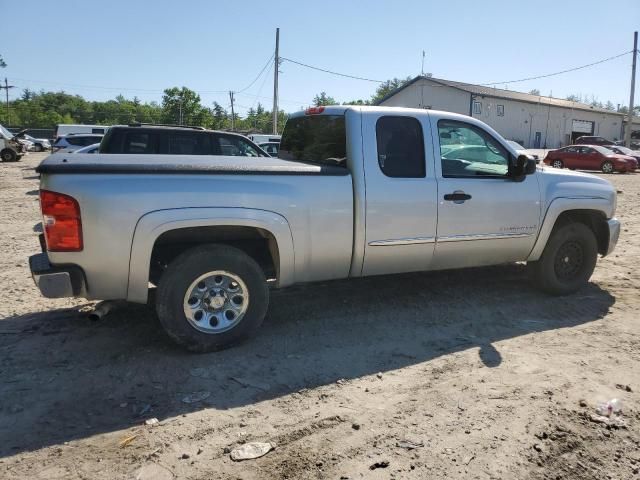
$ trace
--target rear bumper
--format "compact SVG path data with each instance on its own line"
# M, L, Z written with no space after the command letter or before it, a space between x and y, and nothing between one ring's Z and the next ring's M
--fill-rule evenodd
M609 240L607 250L604 256L609 255L615 248L617 244L619 238L620 230L620 222L616 218L612 218L607 221L608 225L609 235Z
M53 266L50 264L47 253L40 253L29 257L29 264L33 280L43 296L49 298L60 298L81 296L85 289L85 279L84 274L81 268L75 265Z

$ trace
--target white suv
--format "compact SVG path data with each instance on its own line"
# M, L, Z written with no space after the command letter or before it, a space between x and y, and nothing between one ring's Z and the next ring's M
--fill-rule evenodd
M93 144L98 143L103 139L103 135L95 134L71 134L58 138L54 143L52 147L54 152L70 152Z

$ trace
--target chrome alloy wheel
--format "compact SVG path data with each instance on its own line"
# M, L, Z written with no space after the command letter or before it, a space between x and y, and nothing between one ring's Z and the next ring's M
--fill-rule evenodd
M226 271L221 270L206 273L194 280L186 291L183 303L183 307L185 315L190 324L197 330L209 334L218 334L229 330L237 325L243 318L248 308L249 302L249 292L241 278L234 274Z

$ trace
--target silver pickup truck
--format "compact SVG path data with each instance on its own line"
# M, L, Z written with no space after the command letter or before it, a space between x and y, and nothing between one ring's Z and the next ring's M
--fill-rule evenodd
M399 108L347 106L314 108L292 115L286 124L278 158L213 156L100 154L52 155L36 169L41 175L40 199L44 226L42 253L29 258L33 277L44 297L80 296L89 299L119 299L146 304L151 286L156 286L155 307L163 327L174 340L192 351L209 351L229 346L255 331L266 316L270 287L284 287L297 283L405 272L460 268L526 261L534 284L550 294L570 294L588 282L599 255L608 255L616 245L621 224L615 219L616 193L609 182L596 176L537 166L535 160L517 154L501 136L477 119L445 112Z

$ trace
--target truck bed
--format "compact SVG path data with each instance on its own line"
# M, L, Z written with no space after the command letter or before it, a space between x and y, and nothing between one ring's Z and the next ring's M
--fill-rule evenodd
M350 175L346 168L330 165L321 165L283 160L278 158L225 156L181 155L147 155L70 154L51 154L36 168L36 172L48 174L97 174L102 173L145 174L214 174L239 175L243 174L260 175L320 175L337 176Z

